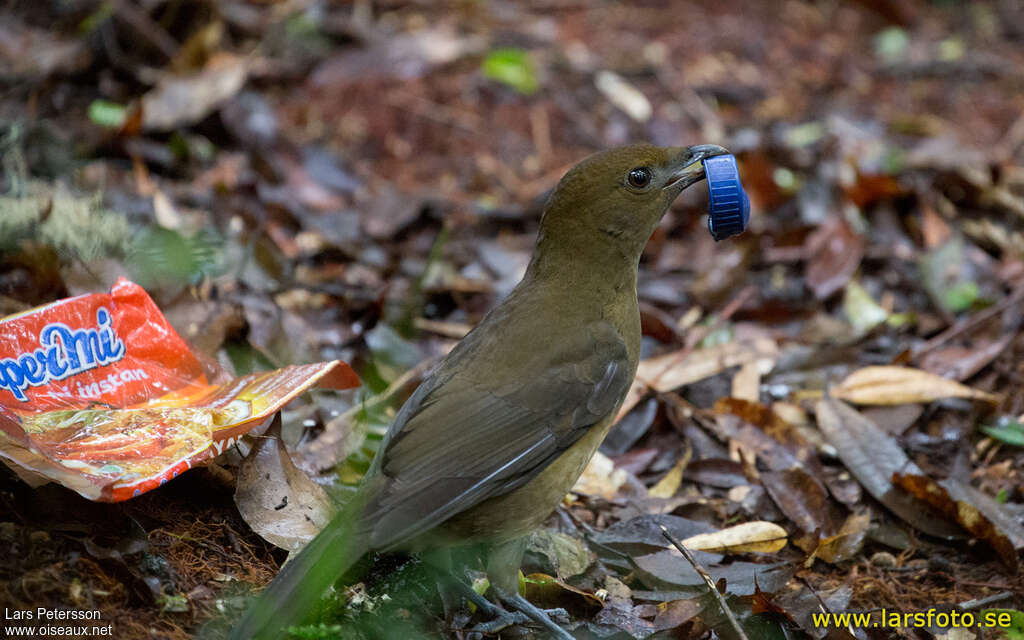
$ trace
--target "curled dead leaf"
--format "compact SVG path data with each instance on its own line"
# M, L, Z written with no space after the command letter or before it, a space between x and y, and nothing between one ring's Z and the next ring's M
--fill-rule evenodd
M892 484L891 479L895 473L911 473L923 475L919 467L908 458L896 440L850 406L831 397L825 397L816 404L816 415L819 427L846 467L867 491L895 514L922 532L938 537L951 538L962 536L962 530L941 517L925 503L900 490Z
M949 478L938 483L925 475L897 474L893 478L894 483L954 519L975 537L987 543L996 551L1007 566L1016 571L1019 564L1017 550L1024 547L1024 529L1008 514L1004 513L1002 506L983 493L968 485Z
M754 521L726 528L716 532L692 536L682 541L683 545L692 550L721 553L743 553L747 552L772 553L779 551L786 545L788 537L787 531L777 524L765 521Z
M816 557L831 564L836 564L854 557L862 548L867 535L870 524L870 514L851 514L846 520L837 534L822 539L815 550L807 560L807 567Z
M210 60L205 68L192 75L167 75L155 87L141 98L142 116L142 129L149 131L169 131L181 126L193 124L200 121L237 93L244 86L248 73L248 63L245 58L222 52Z
M682 350L643 360L639 365L636 378L647 386L659 392L667 392L688 384L710 377L732 367L752 363L757 363L760 374L769 373L779 352L774 340L762 337L758 337L750 340L741 340L690 351Z
M945 398L962 398L982 400L997 404L1001 399L999 395L977 390L954 381L934 374L908 367L894 366L869 366L858 370L849 375L836 387L829 390L833 397L857 404L891 405L929 402Z
M278 417L265 438L261 437L240 466L235 497L235 503L244 520L257 534L276 546L291 551L299 550L325 526L335 512L334 505L322 487L316 484L294 465L280 437L280 420Z

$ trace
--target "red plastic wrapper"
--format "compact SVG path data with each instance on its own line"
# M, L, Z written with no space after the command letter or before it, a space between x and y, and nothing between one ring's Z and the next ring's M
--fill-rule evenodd
M338 389L359 386L359 379L347 364L337 361L293 366L231 379L196 355L173 329L144 290L128 280L120 279L107 294L89 294L62 300L0 320L0 455L21 477L35 484L54 480L92 500L115 502L136 496L223 452L248 431L264 424L291 399L314 385Z

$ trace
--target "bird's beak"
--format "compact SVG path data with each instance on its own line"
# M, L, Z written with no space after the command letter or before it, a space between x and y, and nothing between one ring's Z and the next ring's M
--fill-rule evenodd
M704 166L702 161L706 158L730 153L727 149L716 145L707 144L681 148L677 148L678 152L674 154L671 164L672 170L664 189L674 188L680 191L705 178Z

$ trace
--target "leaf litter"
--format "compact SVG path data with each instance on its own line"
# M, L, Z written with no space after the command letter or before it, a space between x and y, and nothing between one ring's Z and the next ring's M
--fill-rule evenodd
M718 246L705 234L701 190L683 196L653 236L640 267L644 340L640 372L606 445L544 531L525 570L530 598L568 609L577 634L692 637L733 633L702 579L660 535L659 522L681 541L768 521L794 543L770 552L695 552L744 628L823 635L808 623L811 612L952 606L1009 593L998 606L1024 608L1018 563L1024 514L1020 310L1024 280L1024 124L1015 105L1022 59L1005 3L859 3L701 6L701 22L668 5L486 3L472 10L415 3L263 6L232 0L207 13L193 2L178 16L162 4L5 8L0 14L1 73L14 84L0 100L0 309L12 313L77 292L103 290L114 275L150 275L154 295L181 334L238 375L276 363L341 359L354 364L365 383L362 391L308 397L285 416L285 439L257 442L248 461L232 448L212 466L108 512L2 472L0 536L16 550L0 563L0 601L15 606L96 606L124 637L190 637L245 605L242 595L270 580L287 554L259 536L290 524L299 494L323 508L342 503L368 467L390 418L429 367L513 285L529 252L545 194L572 163L598 148L643 139L665 144L718 142L735 151L755 209L750 232ZM363 584L375 609L337 606L324 622L346 622L360 638L397 621L447 638L466 633L468 617L443 625L435 590L416 588L417 564L385 557ZM311 527L276 540L290 547Z

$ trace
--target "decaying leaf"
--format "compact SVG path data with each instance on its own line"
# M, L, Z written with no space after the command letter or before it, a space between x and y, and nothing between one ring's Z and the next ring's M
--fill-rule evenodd
M806 566L810 564L814 558L819 558L829 563L834 564L848 560L860 552L866 539L871 520L870 515L866 514L851 514L844 523L837 534L822 539L807 561Z
M568 535L548 529L541 529L531 535L526 550L540 554L546 557L559 578L563 580L583 573L593 561L594 555L583 541Z
M758 586L764 591L774 592L787 583L795 569L788 563L762 564L741 561L722 566L712 565L704 552L694 551L695 558L709 573L715 581L725 580L727 592L740 596L752 595ZM692 566L676 549L667 550L634 558L639 576L644 583L656 587L668 586L681 588L678 597L706 592L707 586L704 580Z
M658 392L667 392L715 375L729 368L753 362L757 363L762 374L769 372L773 366L778 353L778 349L774 340L762 337L757 337L750 340L739 340L692 351L686 349L646 359L639 364L636 379L648 387Z
M597 615L594 620L598 624L611 626L620 629L633 638L646 638L655 630L651 622L644 619L644 615L646 607L634 605L631 590L626 584L612 576L606 576L605 581L605 591L607 595L604 600L604 607Z
M333 515L335 508L325 491L295 467L279 436L280 427L278 418L273 426L259 441L242 463L238 474L235 502L242 517L255 532L272 544L290 551L298 550L314 537Z
M845 466L867 491L894 513L922 532L939 537L950 538L962 535L962 530L939 516L926 504L910 495L901 491L892 484L891 479L895 473L910 473L924 475L919 467L909 459L896 441L866 418L848 405L831 397L825 397L816 404L816 413L819 427L838 454Z
M665 548L666 542L661 526L664 526L676 539L685 539L704 533L713 533L713 527L706 523L666 514L646 514L628 520L616 523L595 535L593 540L603 547L609 547L631 556L641 555ZM719 557L705 553L705 557L711 557L716 561Z
M832 216L808 237L804 247L808 261L805 274L805 281L818 299L824 299L843 288L857 270L864 253L864 240L842 217Z
M704 608L701 600L695 598L691 599L680 599L658 604L658 611L653 623L655 630L660 631L676 628L694 618Z
M168 75L152 90L141 98L142 118L142 128L148 131L166 131L198 122L210 114L239 91L244 84L248 73L248 64L245 58L231 54L221 53L210 60L205 68L198 73L186 76Z
M895 474L893 480L896 484L955 520L975 537L989 544L1009 567L1016 571L1019 564L1017 551L1024 547L1024 528L1010 515L1005 512L1003 507L985 494L970 486L959 482L951 478L937 482L923 475Z
M949 379L930 373L907 367L893 366L869 366L858 370L849 375L836 387L829 390L833 397L857 404L891 405L929 402L945 398L964 398L982 400L994 403L1000 401L1000 396L971 388Z
M648 490L648 495L657 498L671 498L678 490L681 484L684 472L692 456L692 448L687 447L686 451L680 459L676 462L666 475L661 478L655 485Z
M814 477L799 467L785 470L765 472L761 474L761 482L775 503L784 514L805 532L810 533L819 532L823 535L830 535L834 530L835 526L829 498L824 486Z
M602 607L603 602L593 594L587 591L568 584L554 577L541 573L533 573L524 577L522 582L527 599L539 606L550 607L564 607L566 603L562 600L567 597L576 603L592 608Z
M700 534L690 537L682 541L683 545L692 550L721 553L742 553L746 552L773 553L778 551L785 547L788 537L786 530L776 524L765 521L756 521L741 524L712 533Z

